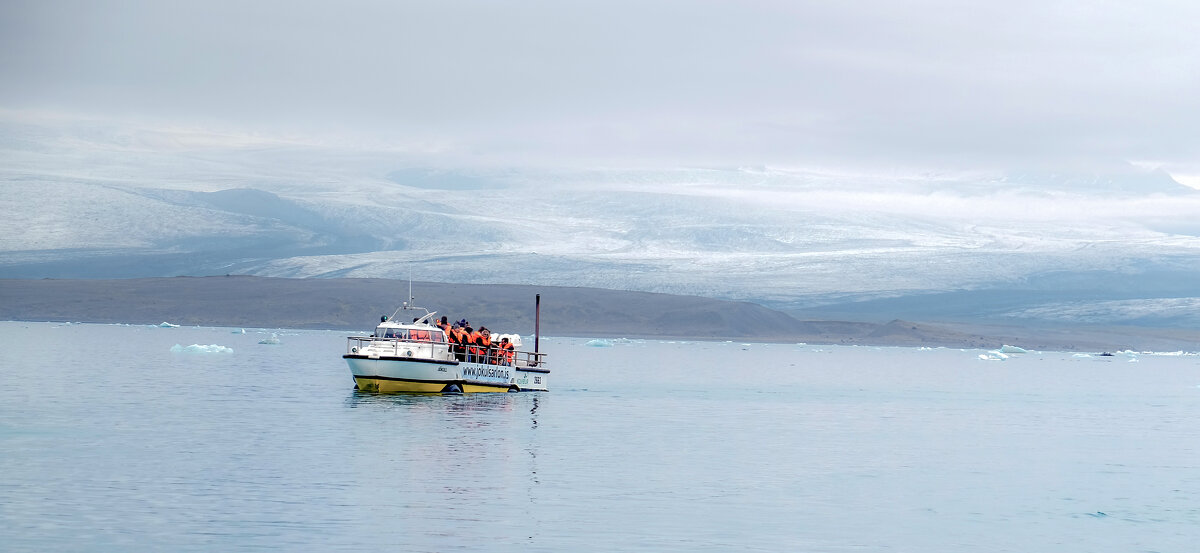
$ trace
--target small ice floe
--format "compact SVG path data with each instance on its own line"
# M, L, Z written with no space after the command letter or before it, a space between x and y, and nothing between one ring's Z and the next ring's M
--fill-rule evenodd
M611 347L615 344L610 340L604 339L595 339L588 341L585 345L589 347Z
M922 346L918 348L918 351L930 351L934 350L934 348L926 346Z
M992 350L984 354L978 355L979 359L987 361L1003 361L1009 358L1009 355L997 350Z
M260 344L273 345L277 345L281 343L276 333L272 333L271 337L263 339L258 342Z
M185 347L175 343L169 350L174 353L233 353L233 349L231 348L215 344L206 345L194 344Z
M1004 344L998 351L1002 353L1009 354L1019 354L1030 353L1026 349L1016 346Z
M1076 353L1072 355L1072 357L1077 358L1091 358L1092 356L1091 354L1087 353Z
M232 332L232 334L246 334L245 329L234 329Z
M176 324L172 324L165 321L156 326L163 328L175 328L180 326Z

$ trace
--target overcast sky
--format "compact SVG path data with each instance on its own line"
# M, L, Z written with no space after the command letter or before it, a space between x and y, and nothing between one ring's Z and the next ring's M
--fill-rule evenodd
M703 1L337 1L5 1L0 4L0 107L9 112L95 117L140 124L171 125L380 143L470 162L506 165L835 167L930 170L1060 168L1091 171L1130 161L1160 165L1184 182L1200 184L1200 3L1189 1L1086 2L1012 1L707 2Z

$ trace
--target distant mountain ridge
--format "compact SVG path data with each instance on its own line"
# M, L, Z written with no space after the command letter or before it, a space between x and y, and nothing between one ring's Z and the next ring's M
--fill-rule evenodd
M1200 322L1200 249L1200 193L1161 171L1122 162L1070 172L994 170L972 173L846 174L798 168L538 168L441 166L419 156L245 137L240 140L170 129L130 129L100 122L7 120L0 118L0 278L119 279L237 274L294 278L397 278L412 274L424 280L626 290L749 301L804 318L861 320L879 324L891 320L1086 323L1188 328Z

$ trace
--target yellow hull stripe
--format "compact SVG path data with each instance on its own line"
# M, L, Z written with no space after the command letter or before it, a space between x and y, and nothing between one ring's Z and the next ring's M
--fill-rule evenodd
M463 384L464 392L469 393L494 392L506 392L510 389L507 387L491 386L472 384Z
M363 377L356 377L355 381L360 391L382 393L441 393L444 388L453 382L423 382L387 379L378 379ZM495 392L508 392L507 387L460 383L459 386L463 388L463 392L468 393Z

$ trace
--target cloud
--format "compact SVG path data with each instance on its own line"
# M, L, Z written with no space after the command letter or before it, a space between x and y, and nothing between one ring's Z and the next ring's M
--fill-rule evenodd
M436 151L476 163L651 165L823 164L857 167L1087 167L1116 160L1160 159L1167 170L1196 174L1200 119L1190 100L1200 95L1200 7L1185 3L1085 4L1069 2L682 2L400 2L363 0L346 2L109 2L7 1L0 9L0 102L11 109L46 109L121 118L145 118L190 126L240 127L247 132L302 133L408 144L437 144Z

